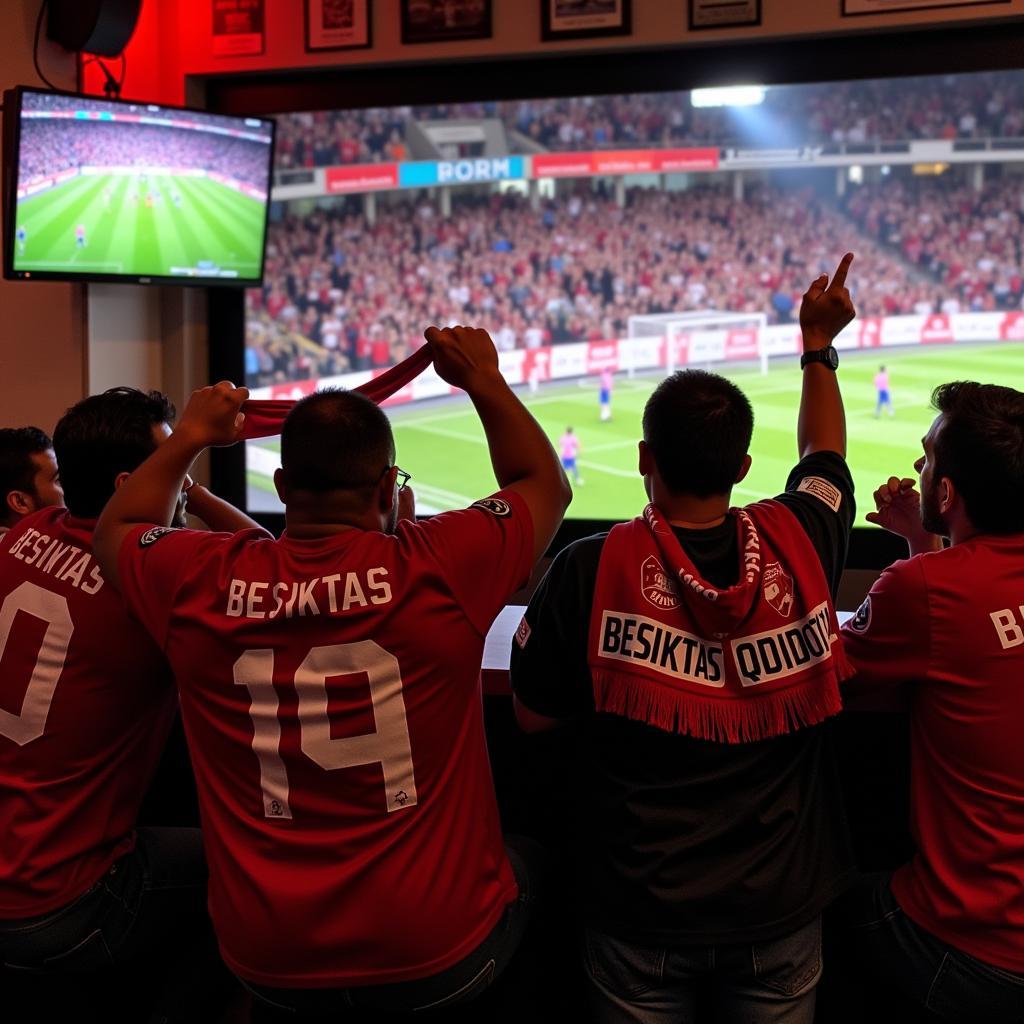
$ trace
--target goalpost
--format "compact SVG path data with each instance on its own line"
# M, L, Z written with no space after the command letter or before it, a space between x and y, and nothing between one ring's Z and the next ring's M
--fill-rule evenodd
M690 364L703 364L708 367L722 359L709 357L720 346L724 351L724 340L729 331L753 331L756 339L756 349L749 358L759 360L762 374L768 373L768 360L763 331L768 319L764 313L719 312L713 311L690 311L686 312L639 315L630 316L628 320L628 338L661 337L666 339L666 371L671 374L676 368L677 339L682 335L689 335L691 342ZM630 378L635 374L632 364L627 367Z

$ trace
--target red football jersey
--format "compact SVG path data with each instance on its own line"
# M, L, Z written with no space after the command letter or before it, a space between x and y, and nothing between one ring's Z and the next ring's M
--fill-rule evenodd
M324 539L274 541L249 532L232 536L157 529L133 531L122 547L120 572L128 602L166 650L178 681L183 718L196 775L210 875L210 908L225 959L232 969L251 982L282 987L338 987L398 982L431 975L467 956L486 936L518 892L503 844L486 747L479 677L485 634L510 594L525 582L532 564L532 523L519 497L506 493L419 524L402 523L395 536L352 529Z
M1024 704L1020 692L1024 679L1024 536L978 537L943 551L895 563L880 576L863 606L842 630L847 652L858 672L850 691L910 683L912 760L911 825L919 852L894 875L891 890L908 917L942 940L986 962L1019 973L1024 971L1024 728Z
M65 509L52 507L29 516L0 539L0 917L25 918L45 914L70 902L95 883L115 860L133 847L136 816L175 716L176 700L168 665L147 631L129 615L122 597L104 581L91 553L93 522L74 518Z

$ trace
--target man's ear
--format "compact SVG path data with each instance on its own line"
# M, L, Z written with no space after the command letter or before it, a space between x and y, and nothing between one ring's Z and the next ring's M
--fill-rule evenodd
M129 477L130 473L126 471L120 473L115 477L114 486L115 491L120 488Z
M638 471L641 476L647 476L651 474L654 468L653 457L648 445L643 439L638 442Z
M36 510L36 506L35 502L30 495L23 491L17 490L11 490L6 496L3 520L8 518L8 511L16 517L22 517Z
M951 479L947 477L942 477L939 484L938 491L938 500L939 512L944 515L949 513L956 503L959 496Z
M395 485L398 472L398 466L392 466L383 476L378 487L378 507L380 512L385 515L390 515L395 504L396 496L396 490Z
M738 475L733 483L737 484L739 483L745 478L748 473L752 463L752 457L748 454L744 456Z
M287 505L287 486L282 468L277 468L273 475L273 482L279 499L283 504Z

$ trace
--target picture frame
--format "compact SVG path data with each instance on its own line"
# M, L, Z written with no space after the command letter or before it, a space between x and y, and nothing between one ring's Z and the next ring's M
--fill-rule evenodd
M911 11L1003 5L1009 4L1011 0L841 0L841 16L852 17L911 12Z
M632 31L632 0L540 0L541 16L541 40L545 42L576 39L630 35Z
M762 21L761 0L739 0L733 3L723 4L714 0L688 0L688 29L693 31L760 26Z
M216 57L229 57L263 55L265 42L265 23L264 0L212 0L212 54Z
M304 0L305 52L332 51L368 48L372 46L372 0Z
M492 11L492 0L399 0L401 23L401 42L406 45L476 39L490 39L493 34Z

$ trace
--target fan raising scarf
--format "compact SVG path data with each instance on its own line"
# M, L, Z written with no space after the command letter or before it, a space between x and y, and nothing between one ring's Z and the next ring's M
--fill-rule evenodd
M418 376L433 361L429 345L424 345L405 360L368 382L353 389L378 404L395 393ZM285 419L296 403L292 400L249 400L244 403L242 409L245 419L240 436L242 440L274 436L280 433Z
M838 684L852 673L838 634L838 624L818 555L796 517L781 503L769 500L731 511L738 529L739 583L721 591L702 578L657 507L648 504L643 516L612 528L605 542L597 575L588 641L588 656L597 710L648 723L660 729L714 741L747 742L770 738L818 723L841 710Z

